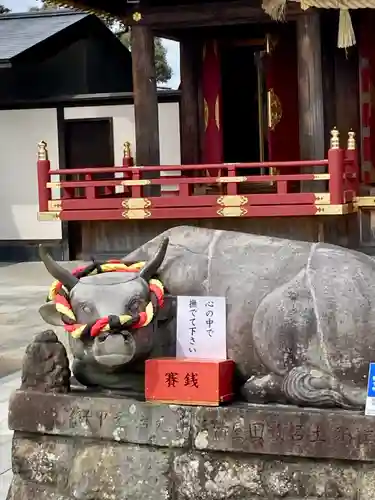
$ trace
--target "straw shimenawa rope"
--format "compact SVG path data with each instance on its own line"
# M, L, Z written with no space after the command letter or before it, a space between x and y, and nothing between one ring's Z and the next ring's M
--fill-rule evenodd
M305 10L311 7L329 9L340 9L339 18L339 22L337 46L340 48L347 48L357 44L349 10L350 9L374 7L375 5L374 0L301 0L301 9Z
M277 21L281 21L284 20L285 16L285 12L287 0L263 0L262 6L264 11L273 19Z
M150 300L145 309L135 314L125 314L118 316L113 315L100 318L89 324L78 324L70 302L69 294L60 281L54 281L50 289L47 300L55 303L56 309L60 314L66 331L74 338L78 339L84 336L96 337L103 332L107 332L112 330L133 329L138 329L146 326L151 323L155 317L158 310L164 306L164 288L161 282L154 278L149 281ZM72 274L80 278L100 273L113 272L127 272L131 273L138 272L144 267L144 262L135 263L129 266L118 260L109 260L111 261L100 263L94 263L86 267L80 267L72 271Z
M375 8L375 0L300 0L301 9L306 10L309 8L340 9L337 46L340 48L347 48L356 44L356 39L349 11L349 9L370 8ZM262 5L265 12L273 19L279 21L284 19L287 0L264 0Z
M356 44L356 39L349 11L349 9L370 8L375 8L375 0L292 0L299 1L303 11L309 8L340 9L337 46L340 48L347 48ZM87 0L47 0L47 4L52 5L57 5L70 8L81 9L89 13L98 15L103 18L110 20L115 18L106 11L86 7L91 3ZM285 12L287 0L263 0L262 6L264 11L273 19L277 21L281 21L285 19Z
M48 7L55 8L62 8L71 9L80 12L84 11L86 13L95 15L101 18L105 21L111 22L117 20L116 16L110 14L104 10L98 8L92 9L87 6L90 2L83 1L77 0L46 0L45 3Z

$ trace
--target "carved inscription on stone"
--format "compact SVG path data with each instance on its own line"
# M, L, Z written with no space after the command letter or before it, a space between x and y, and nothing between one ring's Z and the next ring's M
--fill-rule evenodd
M254 421L256 422L250 422L248 426L249 436L250 440L259 445L259 446L263 446L264 442L265 430L265 426L264 422L258 422Z
M225 434L231 436L232 440L239 442L248 441L262 446L268 442L275 442L279 443L288 442L298 443L302 442L317 443L324 443L328 440L326 429L320 424L301 424L292 422L288 423L279 422L275 421L249 421L246 425L240 426L238 422L233 425L231 429L227 428ZM336 427L335 439L344 442L353 443L354 439L349 430L343 427ZM220 430L215 428L215 435L220 435Z
M81 408L77 407L73 407L70 411L69 418L69 428L74 429L82 429L93 432L98 432L103 426L105 421L108 416L108 412L105 410L94 410Z
M134 440L141 443L147 443L149 439L150 428L152 420L148 414L133 404L125 411L120 411L113 414L114 436L119 440Z
M343 412L335 412L322 414L316 411L274 412L265 410L257 411L248 411L241 409L222 408L214 419L209 408L197 410L197 417L195 425L195 433L204 431L208 441L196 441L205 443L202 448L254 453L299 455L303 456L338 457L341 453L343 459L361 458L364 448L369 456L375 456L375 431L365 421L360 426L358 418Z
M182 407L171 408L166 405L156 406L129 400L106 400L97 398L97 400L81 400L79 404L72 405L66 413L63 421L59 425L66 432L75 436L79 435L93 437L101 439L113 439L118 442L127 442L139 444L166 445L172 445L178 447L184 447L188 445L189 441L191 417L191 411Z
M145 414L140 412L132 414L121 412L117 412L113 414L113 420L116 426L121 427L126 427L132 424L139 429L148 429L150 424L148 418Z
M89 427L89 424L90 410L83 409L79 408L72 408L70 412L69 419L69 427L74 429L76 428L85 427Z

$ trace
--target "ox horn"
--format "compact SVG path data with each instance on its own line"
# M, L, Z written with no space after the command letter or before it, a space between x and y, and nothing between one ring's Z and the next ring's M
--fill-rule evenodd
M159 268L164 260L169 242L169 237L163 239L158 250L155 255L143 268L140 272L140 277L142 277L145 281L149 281L154 275L156 275Z
M57 280L61 282L65 288L69 291L77 284L79 280L72 274L67 270L54 261L43 245L39 245L39 255L46 268L51 275Z

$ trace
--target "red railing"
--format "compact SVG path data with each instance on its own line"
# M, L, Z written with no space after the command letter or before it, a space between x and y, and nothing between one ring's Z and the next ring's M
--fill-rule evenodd
M295 216L345 214L354 210L352 203L359 192L359 170L357 153L353 132L349 133L348 147L344 150L339 147L337 130L333 135L327 159L314 161L269 162L191 165L134 166L128 144L124 151L123 167L100 167L51 170L45 143L40 143L38 158L39 219L84 220L110 220L128 218L188 219L222 217ZM257 169L270 169L269 175L250 174ZM318 193L314 187L316 181L320 181ZM302 185L304 191L307 185L310 192L300 192ZM58 181L50 179L57 176ZM102 179L103 173L108 179ZM328 188L321 189L322 184ZM98 173L101 179L96 179Z

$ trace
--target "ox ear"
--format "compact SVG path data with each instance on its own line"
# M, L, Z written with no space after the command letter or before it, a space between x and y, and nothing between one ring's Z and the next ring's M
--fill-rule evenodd
M60 314L57 311L54 303L52 302L48 302L44 304L39 308L39 312L43 320L47 323L56 326L63 326L63 322L62 322Z

